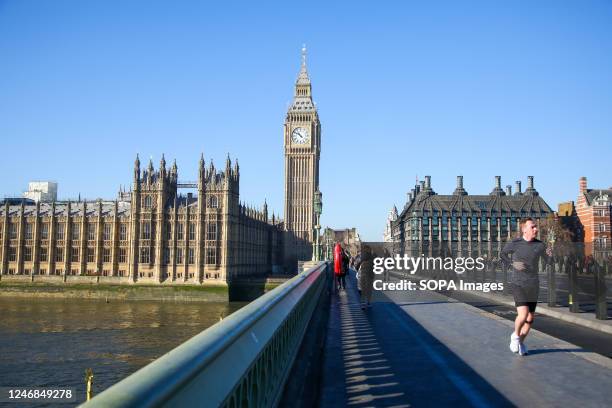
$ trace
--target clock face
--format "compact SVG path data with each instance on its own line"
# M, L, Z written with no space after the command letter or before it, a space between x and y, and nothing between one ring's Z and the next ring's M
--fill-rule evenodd
M300 144L304 144L308 142L309 138L308 132L305 128L299 127L294 129L291 135L291 140L292 138L293 143Z

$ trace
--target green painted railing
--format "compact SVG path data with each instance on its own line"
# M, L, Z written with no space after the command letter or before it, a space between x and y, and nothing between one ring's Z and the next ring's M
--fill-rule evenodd
M234 313L103 392L81 407L156 407L160 406L177 407L260 407L275 406L281 397L284 385L314 310L331 279L328 264L322 262L262 296Z

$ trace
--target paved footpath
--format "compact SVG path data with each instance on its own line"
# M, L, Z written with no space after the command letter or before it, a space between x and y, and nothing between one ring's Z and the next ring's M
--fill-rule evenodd
M528 336L529 355L522 357L510 352L508 346L512 322L436 293L419 291L375 292L372 307L363 312L360 308L354 275L347 279L348 289L332 296L325 350L320 407L365 406L454 406L500 407L509 406L554 406L609 407L612 400L612 360L534 330Z

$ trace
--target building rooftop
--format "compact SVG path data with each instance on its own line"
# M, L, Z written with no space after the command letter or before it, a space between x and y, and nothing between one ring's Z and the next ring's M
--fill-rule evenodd
M469 195L463 187L463 179L459 175L457 187L452 195L439 195L431 188L430 177L426 175L426 180L414 188L409 196L409 200L401 213L400 218L408 216L414 212L421 216L424 211L431 212L437 211L441 214L444 210L450 214L462 212L488 214L488 215L506 213L529 214L533 213L540 214L552 213L552 209L547 204L539 195L537 191L533 186L533 178L529 177L529 186L524 193L519 190L513 196L509 185L505 193L501 188L501 180L497 175L495 186L489 195Z
M85 207L86 217L98 217L101 209L98 201L83 203L85 202L70 202L70 216L83 216ZM68 215L69 202L56 202L54 212L55 216L59 216L64 217ZM103 201L101 206L102 216L112 216L114 213L115 201ZM130 214L130 202L119 201L117 204L118 216L125 216ZM41 202L39 216L50 216L53 207L53 203ZM24 216L34 216L36 213L36 203L24 204ZM9 205L8 210L9 216L18 216L21 210L21 205ZM5 215L5 205L0 208L0 215Z
M593 201L600 197L600 199L604 199L605 201L605 196L607 196L608 200L608 202L612 202L612 189L588 189L584 194L588 205L593 205Z

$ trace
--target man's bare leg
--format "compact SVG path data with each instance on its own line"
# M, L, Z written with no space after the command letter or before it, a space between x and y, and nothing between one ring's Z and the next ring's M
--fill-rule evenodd
M528 312L526 320L522 326L520 330L520 334L521 342L523 342L526 337L531 329L534 318L534 313L530 312Z
M517 316L515 320L515 335L520 337L521 335L521 331L527 320L529 315L530 315L528 306L518 306L517 309Z

